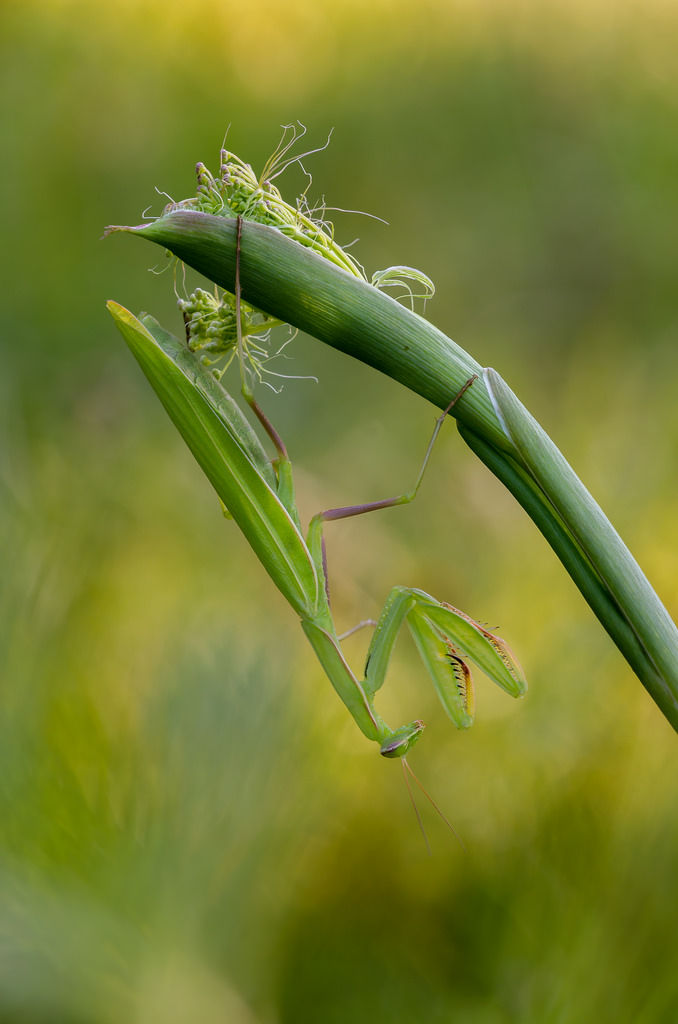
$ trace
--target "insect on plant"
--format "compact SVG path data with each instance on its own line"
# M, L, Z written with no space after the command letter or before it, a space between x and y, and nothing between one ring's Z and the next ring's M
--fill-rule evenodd
M217 492L229 516L235 520L277 587L300 617L301 625L330 681L364 736L377 743L384 758L401 758L405 769L407 754L422 734L425 725L420 719L392 729L375 710L374 697L383 684L398 632L405 622L447 714L459 729L471 726L475 707L469 660L512 696L520 696L527 690L522 670L505 642L464 613L418 589L396 585L391 591L372 635L363 676L358 678L345 658L330 607L323 533L327 522L408 503L416 496L436 439L448 412L474 384L470 377L437 421L413 489L391 499L327 510L312 517L305 538L295 504L291 462L284 443L255 399L248 380L240 317L236 316L237 351L241 369L242 393L276 450L272 460L235 402L195 353L146 315L140 320L112 301L108 307L132 351L178 429ZM242 222L238 217L235 296L236 312L240 307L239 253Z

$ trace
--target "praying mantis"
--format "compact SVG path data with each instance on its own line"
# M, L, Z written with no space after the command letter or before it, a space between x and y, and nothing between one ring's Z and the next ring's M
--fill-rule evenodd
M475 711L470 661L511 696L523 696L527 686L520 666L504 640L459 610L415 588L398 586L392 588L371 638L363 676L359 678L348 665L330 608L323 530L327 522L408 503L416 496L436 439L448 412L474 384L471 376L438 419L415 484L411 491L390 499L328 510L312 516L305 537L296 507L291 462L283 442L256 401L245 374L240 309L239 265L236 261L235 289L238 355L241 361L242 393L276 450L271 459L243 412L197 355L147 314L138 319L116 302L108 302L109 310L138 363L231 517L238 525L267 572L300 619L304 631L326 675L364 737L377 743L383 757L404 759L426 726L418 719L392 729L376 711L373 699L383 685L398 633L405 622L445 711L458 728L470 727Z

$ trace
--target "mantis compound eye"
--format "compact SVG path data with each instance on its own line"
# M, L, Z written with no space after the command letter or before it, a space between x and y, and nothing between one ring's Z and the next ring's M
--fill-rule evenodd
M406 755L419 738L425 727L424 721L416 720L415 721L394 731L381 745L380 750L381 755L388 758L401 758Z

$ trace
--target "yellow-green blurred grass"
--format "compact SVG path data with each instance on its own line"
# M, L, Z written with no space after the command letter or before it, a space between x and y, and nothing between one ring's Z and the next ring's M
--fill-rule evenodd
M413 11L390 4L117 5L30 3L3 10L4 132L0 141L6 299L2 304L0 590L0 1020L14 1024L85 1021L326 1022L354 1020L502 1022L673 1021L675 1003L675 739L529 523L447 425L416 504L331 528L328 543L333 601L341 624L378 612L392 583L418 585L498 627L525 663L531 692L519 705L478 679L478 722L466 735L453 732L404 639L380 703L389 720L422 715L429 724L412 764L464 838L465 853L421 800L434 854L429 861L398 772L361 739L317 667L296 623L207 489L104 317L107 297L177 324L170 277L147 274L157 254L121 240L97 241L105 222L138 220L156 185L180 198L193 187L192 164L213 158L229 121L232 148L259 167L277 141L279 123L300 117L318 143L337 125L331 149L311 161L315 194L387 217L392 227L337 218L340 241L361 234L357 255L372 269L399 261L421 266L439 285L427 314L483 362L495 365L551 433L628 541L673 614L677 615L675 333L676 8L658 3L428 3ZM434 411L371 372L300 339L288 369L321 377L261 398L293 452L303 517L326 505L381 498L412 485L433 421ZM358 635L349 647L358 667L368 638Z
M346 603L344 577L376 548L445 597L507 616L500 625L525 659L533 689L519 706L479 679L478 722L466 735L452 731L405 642L381 703L391 716L421 713L430 723L413 764L464 838L466 853L424 807L434 853L429 863L398 772L361 740L303 645L303 637L160 417L153 417L143 442L136 412L132 421L107 440L62 428L58 437L25 444L22 461L9 475L17 515L4 519L5 672L3 676L3 843L5 870L0 919L10 969L0 972L0 990L10 1019L164 1019L200 1011L208 1021L265 1019L274 1005L283 1019L314 1020L319 1004L328 1020L385 1012L407 1021L421 1004L435 1021L457 1011L472 1020L549 1019L551 1001L565 1001L569 1020L608 1005L610 978L622 963L619 1007L671 984L672 966L648 968L649 948L672 937L671 914L657 892L673 892L673 737L549 555L511 510L500 535L478 541L458 572L439 568L456 542L432 518L423 535L379 528L376 515L333 544L337 589ZM449 434L439 461L462 448ZM476 467L462 455L462 482ZM425 557L433 537L437 557Z

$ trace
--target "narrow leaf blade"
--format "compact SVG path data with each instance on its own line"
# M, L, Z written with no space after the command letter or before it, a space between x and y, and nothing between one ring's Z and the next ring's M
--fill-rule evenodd
M196 459L276 585L300 615L309 614L315 609L318 595L317 574L303 539L289 513L263 477L234 430L229 427L205 395L176 363L174 349L181 344L174 338L165 351L162 338L156 339L135 316L115 302L109 302L108 307L125 340L166 410Z

